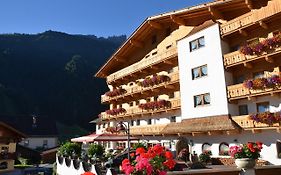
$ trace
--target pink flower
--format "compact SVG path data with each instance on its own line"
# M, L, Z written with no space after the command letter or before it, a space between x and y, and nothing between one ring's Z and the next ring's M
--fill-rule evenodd
M167 172L165 171L161 171L157 174L160 175L167 175Z

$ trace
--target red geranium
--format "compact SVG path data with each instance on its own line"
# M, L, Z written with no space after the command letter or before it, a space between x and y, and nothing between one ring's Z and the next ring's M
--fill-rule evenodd
M90 172L86 172L82 174L80 175L96 175L94 173Z
M128 159L124 159L122 162L122 169L126 175L130 175L128 174L135 175L141 174L152 175L165 175L167 174L167 170L172 169L173 169L176 163L173 159L173 155L170 151L166 150L166 148L160 145L155 145L154 147L150 147L147 151L143 148L141 147L136 149L136 155L137 157L131 163Z

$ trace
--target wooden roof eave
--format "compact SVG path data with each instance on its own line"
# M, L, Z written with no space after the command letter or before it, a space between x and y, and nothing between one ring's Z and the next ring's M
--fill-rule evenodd
M131 47L130 41L135 39L142 35L142 32L147 29L152 27L149 23L149 21L152 21L160 23L167 22L173 22L173 21L170 16L175 16L179 18L188 18L192 16L197 14L204 15L211 15L208 8L212 6L213 7L226 4L232 2L245 4L245 0L235 0L237 1L231 0L218 0L220 1L216 1L199 5L190 7L175 11L165 13L158 15L153 16L146 18L143 22L130 36L115 52L99 70L95 75L95 77L104 78L109 74L104 72L105 71L110 68L110 63L115 60L114 59L114 58L121 57L122 54Z

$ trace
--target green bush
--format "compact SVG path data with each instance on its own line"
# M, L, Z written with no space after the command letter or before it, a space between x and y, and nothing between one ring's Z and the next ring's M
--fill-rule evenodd
M80 156L81 154L81 144L69 142L65 142L67 143L62 144L59 149L58 152L59 155L66 156Z
M202 162L206 163L210 161L211 161L211 157L210 156L211 154L207 152L204 152L200 154L199 157L199 161Z
M88 155L91 157L95 156L98 157L102 157L104 153L104 147L102 145L98 144L95 144L93 143L89 145L88 151Z
M138 148L142 147L147 150L147 144L142 142L138 142L140 143L135 144L133 148L135 150Z

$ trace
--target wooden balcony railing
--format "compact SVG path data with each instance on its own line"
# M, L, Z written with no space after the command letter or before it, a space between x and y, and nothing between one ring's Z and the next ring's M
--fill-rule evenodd
M278 123L272 124L274 125L270 125L263 123L259 123L254 121L249 118L249 115L245 115L241 116L233 116L232 118L241 128L246 129L263 128L276 127L280 127L280 124Z
M122 117L127 117L131 116L131 117L140 115L144 116L147 115L151 115L156 114L162 112L166 112L174 110L180 109L181 105L181 103L180 98L175 98L177 99L170 100L171 104L171 107L167 108L160 109L154 110L143 110L141 109L137 106L131 107L126 109L126 112L122 114L114 115L116 116L106 114L105 112L102 112L100 116L102 120L107 120L114 119Z
M176 56L177 56L177 48L175 47L171 47L164 52L158 53L147 58L144 58L140 61L127 67L116 72L112 74L107 77L107 82L109 83L113 81L121 78L131 74L135 72L139 71L151 66L159 63L165 60L167 60Z
M266 53L266 52L261 55L245 55L243 54L239 51L237 51L230 53L224 55L224 64L225 68L227 68L240 64L244 64L244 63L260 59L266 59L272 56L279 54L281 54L281 46L276 48L275 48L270 51L270 53ZM266 61L268 61L267 59Z
M269 1L267 6L261 8L250 12L243 15L239 17L222 24L221 24L220 28L221 32L221 35L224 36L239 30L243 28L247 27L265 20L271 17L276 14L280 13L281 11L281 1L277 0L275 1Z
M134 126L130 127L130 132L131 134L136 136L139 135L161 135L162 132L167 125L168 124L154 124L154 125L138 126Z
M228 92L228 96L229 100L234 100L239 99L252 97L262 95L266 95L276 93L281 91L281 88L266 88L261 90L257 90L249 89L243 86L242 82L241 84L232 85L227 87Z
M111 97L104 95L101 96L101 103L109 102L113 100L121 99L128 96L132 96L133 94L144 93L146 91L156 89L160 87L161 87L177 83L178 81L179 83L179 72L177 71L170 74L169 73L170 81L164 82L157 85L152 86L148 87L142 87L138 85L133 86L125 89L126 91L126 93L118 96L112 97Z

